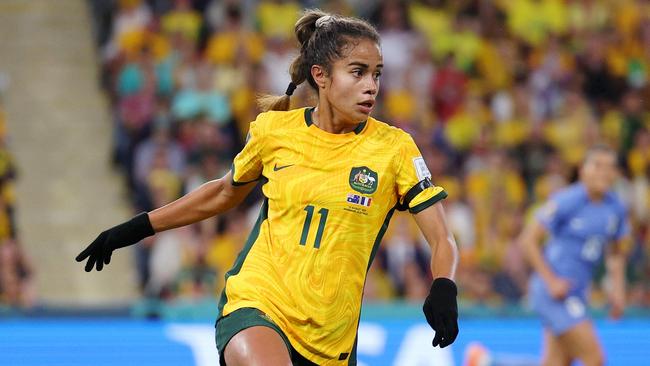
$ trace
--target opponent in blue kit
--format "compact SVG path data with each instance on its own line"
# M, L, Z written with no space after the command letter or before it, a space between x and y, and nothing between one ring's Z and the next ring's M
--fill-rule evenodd
M611 189L616 177L617 154L607 147L599 145L589 150L580 169L580 181L555 194L536 214L524 231L520 241L535 272L529 281L529 298L533 309L541 318L544 328L544 348L542 365L570 365L572 361L577 359L587 366L604 364L604 355L587 313L590 286L594 270L605 256L609 282L609 297L612 317L621 317L625 302L624 269L625 265L624 244L630 230L625 206ZM546 244L542 254L538 245L546 236Z

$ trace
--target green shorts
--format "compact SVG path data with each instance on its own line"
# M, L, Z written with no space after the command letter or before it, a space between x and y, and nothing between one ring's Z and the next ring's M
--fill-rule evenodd
M226 346L232 337L243 330L255 326L265 326L274 330L280 335L288 349L292 362L294 366L314 366L316 364L308 360L298 353L291 345L288 339L282 330L265 314L261 311L255 308L241 308L225 316L218 319L216 323L216 333L215 331L216 344L220 357L220 366L226 366L225 359L223 355Z

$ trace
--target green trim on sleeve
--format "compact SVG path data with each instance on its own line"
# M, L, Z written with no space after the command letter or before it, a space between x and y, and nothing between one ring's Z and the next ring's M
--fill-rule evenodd
M232 171L231 178L231 184L234 186L241 186L260 180L261 176L255 179L249 181L239 182L238 182L234 180L235 172L235 167L233 162L231 165L231 173Z
M413 214L419 213L420 212L429 207L448 196L446 192L446 191L443 190L434 196L423 202L411 208L409 208L409 212Z

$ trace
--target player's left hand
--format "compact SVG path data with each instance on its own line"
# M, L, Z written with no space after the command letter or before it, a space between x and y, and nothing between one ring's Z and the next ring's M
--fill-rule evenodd
M454 282L447 278L436 278L433 282L429 293L423 305L423 309L427 322L435 330L435 335L432 344L434 347L439 345L442 349L454 342L459 332L458 324L457 295L457 288Z

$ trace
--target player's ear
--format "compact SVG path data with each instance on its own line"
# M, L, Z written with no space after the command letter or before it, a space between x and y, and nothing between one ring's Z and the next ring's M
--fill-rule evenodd
M325 87L326 83L327 75L323 66L319 65L312 65L310 72L311 72L312 77L320 89L326 88Z

